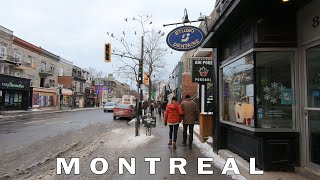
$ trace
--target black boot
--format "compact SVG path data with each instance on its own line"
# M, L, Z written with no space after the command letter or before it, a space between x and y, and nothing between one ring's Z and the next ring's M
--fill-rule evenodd
M187 146L186 140L183 140L182 144L185 146Z

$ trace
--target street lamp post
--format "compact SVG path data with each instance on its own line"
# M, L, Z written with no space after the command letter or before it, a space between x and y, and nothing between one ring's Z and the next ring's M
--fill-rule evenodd
M59 108L61 111L62 107L63 96L62 93L62 87L59 87Z
M75 88L73 84L71 87L72 92L71 105L71 110L75 109L74 108L74 92Z

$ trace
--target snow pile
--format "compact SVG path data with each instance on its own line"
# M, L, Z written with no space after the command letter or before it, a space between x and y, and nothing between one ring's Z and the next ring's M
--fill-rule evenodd
M135 125L136 120L137 122L136 118L134 118L130 121L126 123L130 125ZM141 125L142 121L140 118L140 123Z
M42 111L39 109L33 109L30 111Z
M195 124L194 127L194 131L198 134L200 134L200 129L199 125Z
M207 140L208 143L213 143L213 139L210 135L209 138Z
M214 161L214 165L222 170L224 166L226 161L212 151L212 147L207 143L201 143L201 142L198 138L194 138L194 143L200 150L205 156L209 157L213 157ZM228 170L227 175L229 175L234 179L242 180L246 180L246 178L240 175L236 175ZM208 141L213 142L213 140L211 136L208 140Z
M127 123L131 125L135 124L136 120L136 118L133 118L132 120Z
M153 135L149 136L146 136L143 132L141 128L140 129L140 134L139 136L135 136L135 129L133 126L132 128L114 129L110 132L112 132L112 136L116 136L107 138L110 140L111 138L111 141L108 141L108 144L112 145L114 147L121 149L133 149L138 147L149 142L150 140L154 138L154 136Z
M111 130L111 132L116 134L120 133L120 129L115 129Z

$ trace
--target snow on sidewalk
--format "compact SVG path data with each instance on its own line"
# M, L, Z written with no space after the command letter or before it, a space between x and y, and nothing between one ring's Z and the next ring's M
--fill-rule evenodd
M130 128L117 129L111 130L112 134L122 139L119 142L115 137L116 141L117 142L113 142L116 143L118 148L120 148L129 149L129 148L133 149L138 147L149 142L150 140L154 138L154 136L153 135L149 136L147 136L144 134L140 133L140 135L139 136L135 136L135 131L134 127L130 127ZM112 145L112 142L111 143Z
M207 142L213 143L213 141L212 137L208 137L210 138L204 143L201 142L198 138L194 138L193 143L200 149L201 153L205 155L207 157L212 157L214 161L213 162L216 167L222 170L226 162L225 160L215 153L214 153L212 148ZM237 175L232 172L228 171L227 174L228 175L232 177L234 179L242 180L246 180L246 178L245 177L241 175ZM194 125L194 129L195 133L201 134L200 133L199 125ZM180 124L180 128L183 128L182 124Z

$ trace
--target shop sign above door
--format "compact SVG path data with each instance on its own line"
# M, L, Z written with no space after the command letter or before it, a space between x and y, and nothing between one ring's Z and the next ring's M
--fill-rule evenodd
M198 28L193 26L182 26L172 30L168 35L166 39L166 41L169 47L175 50L180 51L188 51L196 48L199 47L204 39L204 34L201 29Z
M27 91L30 90L30 79L28 79L17 77L5 75L0 75L0 89L6 89L19 90L23 90Z
M212 82L213 75L212 68L213 68L212 66L213 64L212 57L193 57L192 60L192 82L204 83L208 83Z

